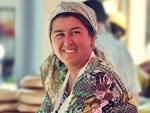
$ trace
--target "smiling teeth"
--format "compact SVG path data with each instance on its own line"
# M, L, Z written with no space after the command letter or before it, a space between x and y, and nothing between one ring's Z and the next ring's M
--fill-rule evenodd
M75 51L76 50L64 50L64 52L69 53L71 53Z

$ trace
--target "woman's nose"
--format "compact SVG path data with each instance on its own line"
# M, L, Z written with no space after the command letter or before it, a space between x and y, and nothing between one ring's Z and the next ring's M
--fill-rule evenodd
M68 44L72 44L73 43L73 39L71 35L69 34L67 34L64 40L65 43Z

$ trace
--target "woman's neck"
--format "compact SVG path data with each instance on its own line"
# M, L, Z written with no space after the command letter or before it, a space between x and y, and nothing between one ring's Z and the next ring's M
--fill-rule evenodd
M70 74L68 85L70 92L72 88L75 81L77 77L80 73L81 71L82 73L82 68L84 71L84 68L88 62L90 58L95 54L92 52L87 60L81 65L76 66L68 65L67 66L68 69Z
M76 65L66 65L71 75L73 81L74 81L83 67L85 67L91 57L94 56L94 52L92 51L89 56L82 64L78 65L74 66Z
M69 71L73 82L74 82L76 78L82 67L80 68L76 68L78 67L74 68L76 67L72 68L68 68Z
M78 66L67 66L67 67L69 71L70 75L67 88L68 93L70 93L72 89L74 83L78 75L83 67L85 66L89 59L82 65Z
M76 77L77 79L77 76L80 71L81 70L69 70L70 75L69 78L67 86L67 89L66 89L69 95L71 91L73 87L73 85L74 84Z

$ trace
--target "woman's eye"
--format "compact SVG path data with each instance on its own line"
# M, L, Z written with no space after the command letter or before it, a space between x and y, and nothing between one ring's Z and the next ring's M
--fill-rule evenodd
M64 37L64 34L62 33L58 33L60 34L56 34L55 37L58 38Z
M78 35L79 33L80 35L80 31L73 31L72 34L74 36Z

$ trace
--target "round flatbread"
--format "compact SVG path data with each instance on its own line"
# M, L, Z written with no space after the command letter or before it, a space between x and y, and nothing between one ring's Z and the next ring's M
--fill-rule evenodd
M17 101L18 100L18 96L17 91L13 90L14 91L10 90L0 90L0 103L4 102L8 102Z
M44 91L41 89L37 89L33 90L29 89L21 89L18 91L19 99L18 100L24 103L35 105L40 105L42 102L44 98Z
M29 113L35 113L40 106L34 105L25 104L23 103L19 103L17 109L19 112L23 112L24 113L24 112Z
M4 113L2 112L6 111L16 111L17 107L18 102L17 104L17 102L13 103L0 103L0 112Z
M20 81L19 86L23 88L43 88L42 81L40 76L29 76L31 75L27 76Z

